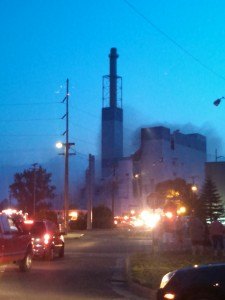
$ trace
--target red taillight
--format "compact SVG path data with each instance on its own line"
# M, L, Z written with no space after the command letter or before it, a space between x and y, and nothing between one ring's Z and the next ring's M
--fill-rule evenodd
M35 222L32 220L26 220L25 219L24 224L33 224Z
M44 244L48 244L51 236L49 235L51 234L46 233L44 236Z

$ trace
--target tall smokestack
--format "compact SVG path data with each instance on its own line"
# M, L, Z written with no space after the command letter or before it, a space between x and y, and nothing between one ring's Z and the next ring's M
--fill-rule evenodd
M122 97L122 77L117 75L117 60L118 56L116 48L111 48L109 56L110 66L109 75L103 76L102 97L102 102L103 106L102 111L102 174L103 178L108 178L106 177L112 176L112 169L117 165L119 160L123 157L123 120Z
M117 107L117 57L118 59L117 49L112 47L109 55L110 61L110 76L109 74L110 82L110 107Z

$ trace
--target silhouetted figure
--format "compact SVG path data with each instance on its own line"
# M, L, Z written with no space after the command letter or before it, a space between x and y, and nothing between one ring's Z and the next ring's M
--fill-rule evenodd
M223 240L225 229L225 228L221 222L216 218L218 217L214 217L214 221L211 224L209 229L210 233L211 241L212 239L212 244L213 248L214 256L217 256L220 250L224 255L224 244Z
M181 216L178 216L176 220L175 225L176 240L178 249L176 250L183 250L184 248L184 240L185 226L183 220Z
M205 226L203 222L197 217L193 215L190 219L189 222L189 231L191 242L192 249L192 253L193 255L200 254L200 255L203 254L204 243L205 235Z
M162 222L163 240L164 245L166 246L166 250L172 250L173 246L174 238L174 234L175 230L174 225L174 221L166 217L165 217L163 221Z

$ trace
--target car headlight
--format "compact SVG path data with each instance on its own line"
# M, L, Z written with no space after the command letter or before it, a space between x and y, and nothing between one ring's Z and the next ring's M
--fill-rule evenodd
M160 284L160 288L164 288L166 284L170 281L173 276L175 275L176 271L172 271L174 272L170 272L163 276L163 277Z

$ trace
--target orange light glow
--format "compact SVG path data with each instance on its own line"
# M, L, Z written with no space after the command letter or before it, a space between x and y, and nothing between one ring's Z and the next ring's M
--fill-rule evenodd
M196 192L198 189L196 185L193 185L191 188L193 192Z
M169 300L174 299L175 299L175 295L171 293L168 293L164 295L164 298Z
M143 211L140 215L140 217L146 227L150 228L154 228L156 226L160 219L160 215L156 213L153 213L149 211L144 210L146 211Z
M25 219L24 224L33 224L35 222L32 220L26 220Z
M78 212L76 211L71 211L70 213L69 211L69 216L71 220L76 221L78 217Z
M186 207L180 207L180 213L185 213L186 211Z
M171 219L173 216L172 212L166 212L165 215L167 218Z

